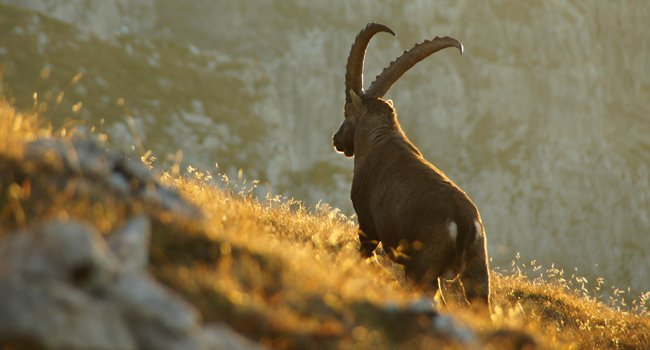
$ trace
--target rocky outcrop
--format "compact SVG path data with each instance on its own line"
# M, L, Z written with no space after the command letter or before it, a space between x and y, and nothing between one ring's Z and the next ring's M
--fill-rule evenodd
M20 349L250 349L259 347L222 324L203 324L197 310L173 291L156 281L147 270L153 217L142 211L130 214L120 227L104 235L92 223L78 219L47 219L39 222L33 217L14 231L0 235L0 347L7 345ZM57 188L69 188L74 178L75 188L83 188L83 198L99 201L108 194L126 202L133 202L189 220L201 219L201 211L186 202L175 192L161 185L143 164L103 148L92 139L80 138L73 141L40 139L25 145L20 170L13 175L21 178L20 172L27 168Z
M119 0L115 1L81 0L62 1L42 0L2 0L1 2L18 6L24 8L28 8L70 24L76 26L80 32L93 35L102 39L110 39L133 32L141 32L153 29L156 19L154 11L156 5L154 0Z
M103 148L98 142L86 137L78 137L71 142L66 142L56 139L44 138L36 140L25 145L23 163L30 164L34 169L47 168L52 172L51 182L61 188L72 178L81 176L89 184L84 186L85 196L92 200L104 198L107 193L126 201L135 200L172 212L176 215L193 219L199 218L201 214L199 209L183 200L175 191L161 185L151 171L140 162L129 158L118 152Z
M49 221L6 236L0 242L0 344L9 344L20 347L54 349L190 349L257 348L222 325L202 325L198 312L180 297L154 280L146 270L149 240L149 221L144 215L130 219L123 227L108 235L108 244L95 228L86 223L75 221Z

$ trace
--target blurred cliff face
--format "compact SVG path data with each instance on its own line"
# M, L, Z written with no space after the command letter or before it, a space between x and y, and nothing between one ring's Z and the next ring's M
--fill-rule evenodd
M578 4L551 2L537 4L503 1L497 3L408 1L402 4L386 1L322 3L295 0L219 2L205 1L46 1L3 1L2 22L8 29L0 34L0 58L5 74L5 90L21 106L31 109L34 90L44 102L51 90L48 112L56 121L76 116L102 128L117 145L136 144L125 117L132 114L135 130L145 149L152 149L160 160L182 148L185 162L212 171L217 161L221 172L235 173L242 167L246 176L267 181L272 191L314 203L321 199L352 213L349 198L352 162L334 153L330 137L342 119L344 64L354 36L369 20L385 23L396 31L397 37L378 37L369 47L366 63L366 86L392 59L418 42L436 35L451 35L464 42L465 55L441 52L421 63L399 81L387 97L393 99L406 133L425 155L470 194L481 210L489 236L493 266L507 266L515 251L548 267L552 262L567 269L578 267L578 274L605 277L607 282L641 291L649 289L650 260L647 251L650 241L650 41L644 29L650 14L650 4L585 2ZM71 85L70 78L81 71L84 78ZM54 102L61 91L65 92L61 103ZM73 112L73 106L81 101L84 107Z

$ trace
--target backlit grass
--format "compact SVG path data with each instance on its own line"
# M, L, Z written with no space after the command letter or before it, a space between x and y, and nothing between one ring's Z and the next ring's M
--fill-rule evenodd
M68 137L76 132L74 128L53 130L34 115L19 113L4 101L0 104L0 234L8 234L17 228L51 217L80 218L94 223L104 233L109 233L131 215L145 212L153 222L150 269L157 278L182 295L200 311L205 322L224 322L251 339L275 348L457 348L465 346L429 328L425 320L386 313L390 305L404 306L431 295L401 281L399 269L380 259L361 259L357 252L356 224L337 210L324 204L306 209L299 201L274 196L258 199L251 193L255 183L248 184L204 171L174 168L160 174L161 183L178 190L185 199L199 207L204 214L202 219L178 217L132 198L121 198L108 193L100 197L81 190L92 179L70 178L62 192L49 184L60 169L55 166L29 167L22 160L24 144L38 137ZM440 307L441 313L451 316L477 334L476 346L490 348L641 348L650 348L650 324L646 294L634 301L626 302L620 293L604 287L601 280L590 290L581 276L567 276L556 268L547 269L539 278L528 278L515 262L512 271L492 273L492 310L478 310L452 305ZM532 270L544 270L533 263Z

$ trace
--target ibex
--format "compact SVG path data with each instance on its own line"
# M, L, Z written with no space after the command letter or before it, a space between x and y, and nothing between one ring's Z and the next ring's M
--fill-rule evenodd
M333 144L337 151L354 158L354 168L351 197L359 222L360 253L365 257L370 257L380 241L392 260L404 265L407 278L438 291L438 278L455 279L458 275L464 287L467 301L489 304L489 280L485 233L479 212L469 197L441 171L425 159L401 129L392 101L382 98L393 84L416 63L444 48L456 47L462 55L463 45L452 37L436 37L418 44L391 63L374 81L367 90L363 90L363 68L365 52L371 38L380 31L396 35L385 25L371 23L359 32L351 48L346 66L345 87L344 121L333 137Z

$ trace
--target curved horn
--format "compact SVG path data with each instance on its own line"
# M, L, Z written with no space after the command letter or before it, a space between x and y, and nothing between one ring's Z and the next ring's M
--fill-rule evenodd
M350 89L356 92L359 96L362 94L363 76L363 69L365 52L372 37L379 32L386 32L392 34L394 37L395 33L390 28L384 25L372 22L371 22L358 33L350 50L346 67L345 83L346 89L346 102L351 102Z
M407 71L420 61L434 53L445 48L451 47L455 47L463 54L463 46L461 42L451 37L436 37L432 40L428 40L416 45L411 49L403 53L400 57L395 60L377 76L375 80L366 92L367 95L378 97L383 97L393 84Z

